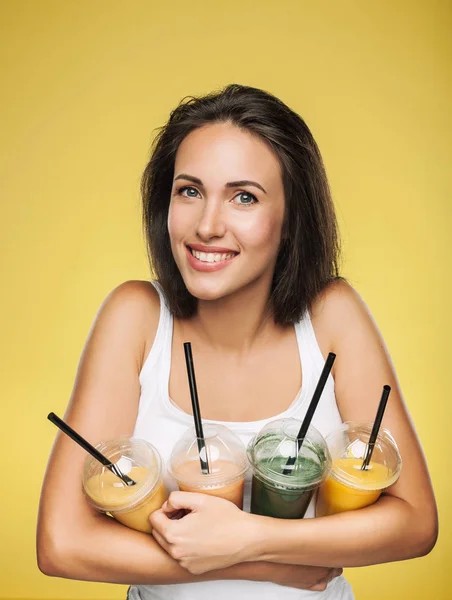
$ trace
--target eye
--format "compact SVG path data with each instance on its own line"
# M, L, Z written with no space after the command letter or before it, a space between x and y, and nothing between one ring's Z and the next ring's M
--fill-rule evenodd
M252 194L248 192L241 192L236 196L235 196L233 200L237 204L241 206L245 206L252 205L258 202L257 198Z
M178 194L184 197L190 198L194 198L198 197L199 193L196 189L196 188L189 186L183 186L178 190Z

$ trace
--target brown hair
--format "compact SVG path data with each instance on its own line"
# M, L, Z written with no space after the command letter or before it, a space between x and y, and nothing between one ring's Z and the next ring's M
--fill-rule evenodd
M324 167L318 147L309 129L301 117L274 96L259 89L233 84L218 92L197 98L185 98L171 114L167 124L160 129L154 141L152 156L142 176L143 221L151 266L164 290L170 310L176 317L187 318L196 313L197 299L188 292L172 254L167 223L176 154L180 144L190 132L205 125L217 122L228 122L257 136L266 142L275 153L281 163L286 207L283 229L284 233L276 263L269 299L275 322L279 324L287 324L299 320L318 294L329 282L338 277L339 244L336 218Z

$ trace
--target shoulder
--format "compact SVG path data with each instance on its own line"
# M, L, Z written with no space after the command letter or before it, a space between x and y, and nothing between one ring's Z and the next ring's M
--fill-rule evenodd
M130 280L119 285L110 292L100 307L95 321L94 328L104 330L108 329L111 335L117 335L121 339L133 344L143 358L153 344L158 325L160 313L160 302L158 292L149 281Z
M146 315L152 318L157 312L157 319L159 312L159 295L152 283L148 281L130 280L119 285L110 292L103 304L101 308L118 311L131 312L139 315Z
M330 350L336 352L354 338L365 336L376 339L380 337L378 329L366 304L357 291L348 283L344 280L335 280L324 289L316 299L311 308L311 318L313 327L322 352L326 356Z
M330 324L340 328L344 326L341 320L358 319L369 315L368 309L364 301L357 291L347 282L343 279L338 279L329 284L319 295L316 299L311 309L311 315L313 320L318 321L328 321Z

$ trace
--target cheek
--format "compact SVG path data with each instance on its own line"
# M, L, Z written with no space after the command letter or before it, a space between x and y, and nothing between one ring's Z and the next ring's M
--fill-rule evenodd
M172 244L180 238L187 226L187 222L188 216L181 205L179 205L176 203L170 203L167 222L168 230L170 238Z
M174 235L175 228L175 224L176 222L174 216L174 209L173 211L172 206L170 203L167 220L167 227L171 241Z
M244 245L247 245L250 249L254 248L259 251L271 254L274 252L274 247L279 247L280 237L281 239L282 219L271 217L262 217L258 222L252 223L248 223L247 226L242 229L242 237Z

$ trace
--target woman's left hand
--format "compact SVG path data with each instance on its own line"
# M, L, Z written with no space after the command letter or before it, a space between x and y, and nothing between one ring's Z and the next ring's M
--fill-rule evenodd
M183 492L177 491L171 493L168 499L161 508L150 515L152 534L158 543L183 567L193 574L199 574L216 569L227 567L237 563L255 559L251 555L253 527L255 517L242 511L230 501L201 493Z

